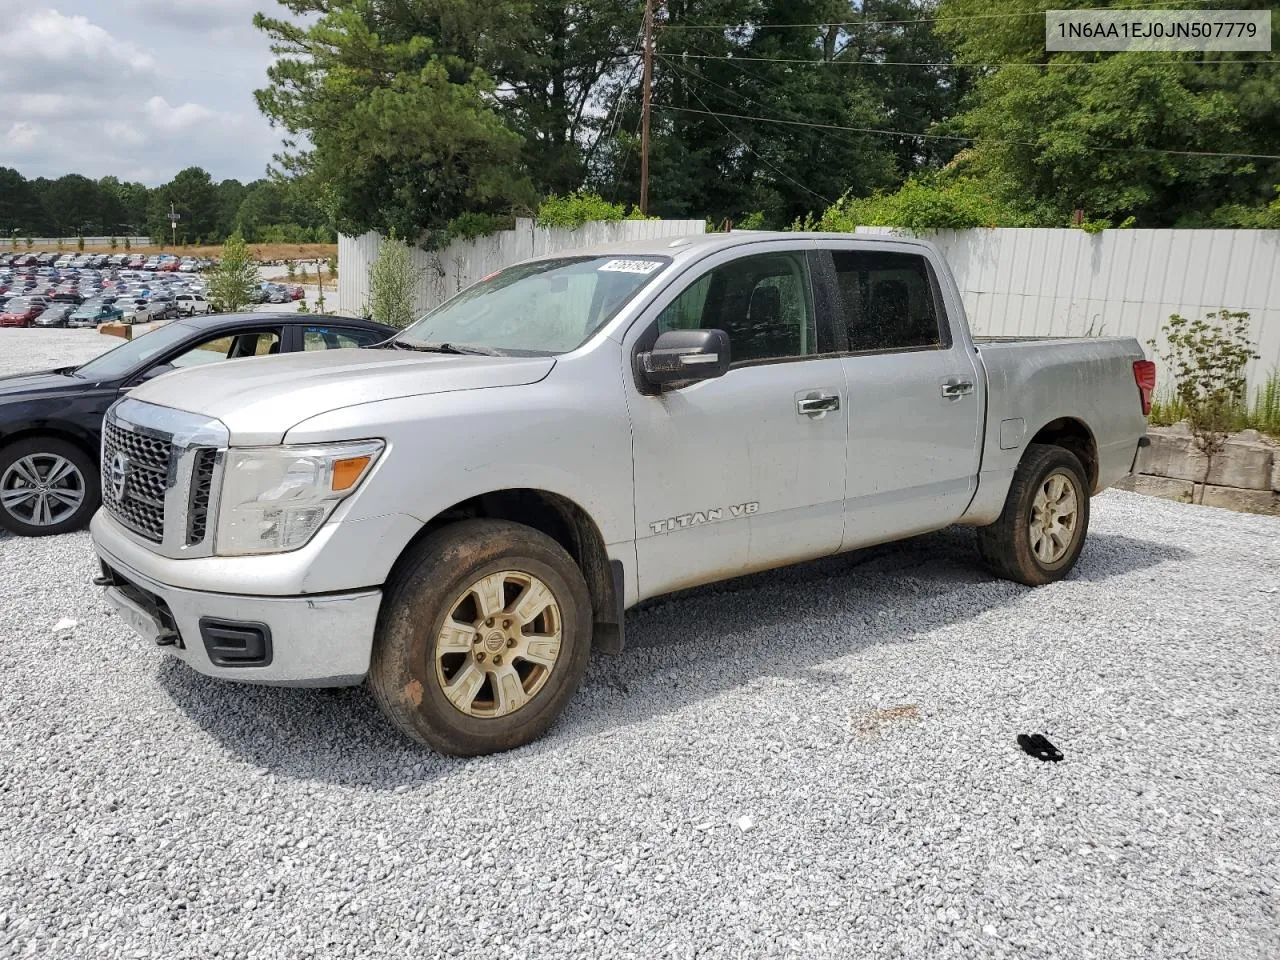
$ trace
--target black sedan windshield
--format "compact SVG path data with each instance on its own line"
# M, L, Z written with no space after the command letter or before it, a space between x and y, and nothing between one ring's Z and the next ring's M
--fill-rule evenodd
M192 330L179 323L171 323L140 336L121 345L77 368L74 372L77 377L100 382L118 379L131 373L191 336Z

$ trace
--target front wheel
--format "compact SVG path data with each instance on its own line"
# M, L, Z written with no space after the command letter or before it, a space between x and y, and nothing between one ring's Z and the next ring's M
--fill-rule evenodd
M74 444L52 437L32 437L14 442L0 450L0 527L21 536L39 536L59 534L79 529L86 525L99 503L99 478L94 460Z
M978 547L983 560L1000 577L1032 586L1039 586L1062 579L1074 566L1083 548L1088 528L1090 503L1085 471L1078 458L1065 448L1034 443L1028 449L1014 476L1003 510L996 523L978 529Z
M591 638L591 604L583 575L563 547L545 534L516 522L481 519L455 523L430 535L402 560L386 589L370 666L369 683L378 704L396 727L410 737L448 755L475 756L510 749L537 739L550 727L578 687L586 668Z

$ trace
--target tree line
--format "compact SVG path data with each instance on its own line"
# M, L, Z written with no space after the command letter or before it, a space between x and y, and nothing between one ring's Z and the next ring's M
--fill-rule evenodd
M1280 182L1280 71L1266 53L1045 53L1043 9L1054 4L1008 0L667 0L656 19L649 214L782 227L798 222L848 223L851 218L910 219L919 225L1260 226L1280 224L1275 185ZM291 18L256 16L279 56L256 96L261 110L287 137L280 170L313 180L340 232L395 231L428 245L491 229L514 214L533 212L541 198L587 188L609 202L633 203L638 195L642 0L448 0L290 0ZM1239 7L1265 9L1260 0L1240 0Z
M6 238L36 236L148 236L158 243L169 244L174 238L169 219L171 207L179 216L175 238L179 244L219 243L237 231L249 242L333 242L334 235L321 208L307 195L304 182L265 178L245 184L231 178L217 182L201 167L185 168L166 184L154 187L109 176L96 180L74 173L53 179L41 177L29 180L15 169L0 166L0 235Z

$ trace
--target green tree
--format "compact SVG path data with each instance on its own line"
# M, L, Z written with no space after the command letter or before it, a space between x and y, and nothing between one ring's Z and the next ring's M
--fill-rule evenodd
M237 215L248 191L247 187L236 179L224 179L216 185L217 214L215 224L215 231L218 239L229 237L236 229Z
M1024 0L942 0L938 12L940 30L955 43L958 61L971 66L974 88L964 110L941 130L976 140L958 159L959 167L1046 223L1066 224L1073 210L1082 209L1088 218L1121 220L1132 215L1141 226L1195 225L1226 204L1265 205L1280 174L1278 163L1208 155L1217 152L1273 154L1280 131L1280 78L1254 54L1045 53L1042 11L1049 3L1027 5Z
M518 165L522 138L505 127L494 108L495 82L475 63L476 24L501 21L510 11L507 3L462 0L442 10L428 4L375 4L365 0L290 0L289 9L302 23L256 15L254 24L270 37L277 60L268 70L269 86L255 93L259 107L274 125L283 127L293 145L277 159L285 172L308 177L325 200L332 224L347 234L394 227L400 235L430 245L446 241L452 222L463 213L502 213L531 200L532 192Z
M216 234L218 215L218 195L209 173L200 167L193 166L180 171L170 182L153 191L148 204L147 226L149 234L157 240L169 242L173 235L168 217L171 205L180 218L175 236L179 244L190 238Z
M0 167L0 222L12 231L44 232L45 215L40 195L33 184L24 177L18 170L7 167Z
M243 238L236 232L223 244L220 262L210 278L208 287L210 303L217 312L234 312L242 309L251 303L251 297L260 280L258 268Z
M414 287L419 276L413 265L412 253L406 244L397 237L393 229L390 236L384 239L376 259L369 272L369 300L365 312L377 322L398 328L405 328L415 319L414 304ZM317 267L317 280L319 283L319 271Z
M77 174L67 174L53 181L36 181L42 190L43 205L54 233L62 237L77 234L87 227L96 232L101 232L102 218L105 194L97 182Z

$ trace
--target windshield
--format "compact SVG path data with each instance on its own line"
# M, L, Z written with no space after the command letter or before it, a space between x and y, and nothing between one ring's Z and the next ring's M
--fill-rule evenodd
M101 381L117 379L133 371L141 365L158 357L191 335L192 330L179 323L171 323L130 340L81 366L74 371L75 375L88 380Z
M670 259L656 256L617 257L581 256L543 260L511 266L473 285L406 328L396 340L408 344L445 344L480 347L518 354L555 354L571 351L583 343L637 293Z

